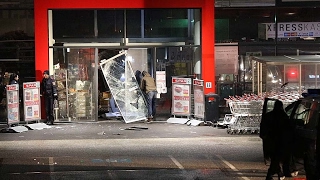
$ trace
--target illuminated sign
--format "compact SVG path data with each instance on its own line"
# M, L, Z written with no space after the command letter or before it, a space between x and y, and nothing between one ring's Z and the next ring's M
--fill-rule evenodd
M320 22L281 22L277 24L278 34L278 38L283 38L302 37L300 38L307 37L320 37ZM264 39L274 39L275 37L275 30L276 28L275 23L260 23L258 26L258 30L259 38Z

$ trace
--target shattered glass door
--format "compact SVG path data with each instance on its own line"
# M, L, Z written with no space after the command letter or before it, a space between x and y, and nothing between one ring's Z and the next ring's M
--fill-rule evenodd
M141 90L140 89L131 66L131 64L127 57L127 51L122 51L117 55L111 58L107 59L101 60L100 65L105 79L108 85L112 95L118 108L125 122L128 123L147 119L146 118L147 112L147 108L145 99Z

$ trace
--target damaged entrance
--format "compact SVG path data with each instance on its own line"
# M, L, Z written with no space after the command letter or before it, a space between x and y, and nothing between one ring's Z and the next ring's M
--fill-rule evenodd
M146 119L147 111L147 107L144 95L143 94L139 87L139 85L132 69L130 56L127 56L127 51L122 51L118 54L108 59L104 59L100 61L100 66L103 73L105 79L111 92L110 103L110 112L105 114L108 116L122 116L123 120L127 123L138 121Z

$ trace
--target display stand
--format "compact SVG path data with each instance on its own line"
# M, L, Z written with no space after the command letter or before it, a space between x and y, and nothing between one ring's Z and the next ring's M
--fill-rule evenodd
M36 82L31 82L23 83L23 87L24 111L24 118L26 123L26 127L30 129L39 129L50 128L50 126L49 126L44 123L40 123L41 117L41 111L40 92L40 82L38 81ZM37 123L30 124L28 123L32 121L34 121Z
M172 108L171 112L174 117L169 118L167 121L169 123L185 124L190 120L191 110L191 78L172 77Z
M21 132L28 131L28 129L26 127L22 126L19 125L20 121L20 116L19 101L19 86L18 84L15 84L11 85L7 85L6 88L7 106L7 128L1 131L4 132ZM14 124L19 124L14 126L13 127Z

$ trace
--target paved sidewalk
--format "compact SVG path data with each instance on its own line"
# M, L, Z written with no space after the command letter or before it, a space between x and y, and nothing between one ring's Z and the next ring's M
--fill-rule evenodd
M71 139L128 139L151 138L190 138L213 137L223 137L238 136L227 134L226 129L222 129L211 126L189 126L185 124L176 124L168 123L163 120L159 121L155 121L149 124L144 122L127 123L127 124L119 120L101 120L103 121L87 122L73 122L69 123L63 122L57 122L53 125L50 125L49 128L38 130L30 130L19 133L0 133L0 141L34 140L48 140ZM258 135L240 135L242 136L246 136L259 139Z

